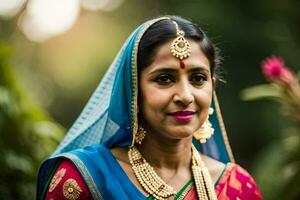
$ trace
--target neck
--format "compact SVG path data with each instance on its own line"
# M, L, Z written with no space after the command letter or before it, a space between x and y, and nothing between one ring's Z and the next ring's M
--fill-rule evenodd
M170 169L177 170L182 167L186 168L187 167L189 168L191 164L191 160L192 152L191 154L192 142L192 137L181 139L173 139L161 137L154 134L148 133L141 145L138 145L138 148L143 156L153 167L158 168L166 168Z

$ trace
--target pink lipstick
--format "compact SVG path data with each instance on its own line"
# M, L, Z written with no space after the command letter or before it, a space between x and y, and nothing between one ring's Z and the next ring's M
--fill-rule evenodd
M171 113L169 114L172 116L178 121L185 122L191 120L193 116L195 113L196 112L185 110L187 111L179 111Z

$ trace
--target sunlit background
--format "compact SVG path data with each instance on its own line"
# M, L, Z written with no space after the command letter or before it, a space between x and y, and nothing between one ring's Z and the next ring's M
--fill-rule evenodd
M249 102L242 101L240 97L241 89L264 82L259 65L262 59L271 54L276 54L285 58L290 66L296 71L300 69L300 0L277 1L265 0L243 1L234 0L220 1L189 0L185 1L173 0L130 0L0 0L0 132L2 139L0 143L1 172L0 179L0 199L34 199L36 174L38 165L52 152L65 131L74 121L127 37L136 26L147 19L166 14L174 14L186 17L203 27L214 42L221 48L224 59L223 65L226 84L219 84L217 89L225 123L237 162L253 174L267 199L277 199L273 188L281 188L280 184L263 176L269 161L264 158L272 155L276 161L276 152L269 154L277 148L276 143L282 138L282 130L291 123L280 115L278 105L267 101Z

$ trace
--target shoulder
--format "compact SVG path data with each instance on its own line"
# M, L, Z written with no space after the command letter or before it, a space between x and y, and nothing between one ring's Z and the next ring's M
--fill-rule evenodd
M83 148L79 148L69 152L70 153L74 154L75 155L88 156L92 156L93 158L93 156L105 153L108 151L109 151L104 145L100 144L95 144L97 145L93 145L87 146Z
M262 196L260 191L253 178L250 174L249 172L239 165L234 163L228 163L225 170L216 187L216 190L219 195L228 195L228 192L231 191L232 195L241 199L257 200L261 200Z
M88 169L90 168L99 167L99 162L100 164L105 165L110 158L110 154L109 149L102 145L96 144L98 145L95 145L87 146L83 148L79 148L63 154L60 156L70 159L74 163L75 163L77 167Z
M248 171L239 165L235 163L228 163L227 166L224 176L232 177L236 177L238 181L250 185L247 183L255 184L255 182L253 178Z
M134 171L133 173L132 167L129 160L128 155L128 148L116 147L118 148L114 148L110 149L111 154L112 154L117 161L120 166L127 175L132 182L136 183L135 178Z
M205 164L205 165L209 171L212 179L213 183L216 183L219 179L223 172L226 166L227 165L219 161L205 155L201 155L202 158Z
M120 162L128 164L130 164L128 157L128 148L121 147L118 147L110 149L111 154Z
M67 159L63 159L53 174L53 175L49 184L46 192L45 197L46 200L57 199L91 199L91 195L87 186L85 182L80 173L76 167L71 161Z

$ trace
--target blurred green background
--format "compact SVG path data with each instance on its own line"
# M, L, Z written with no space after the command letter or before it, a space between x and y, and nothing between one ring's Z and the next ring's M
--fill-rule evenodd
M274 172L274 162L279 166L281 151L278 147L285 129L290 125L289 121L280 115L280 105L268 101L246 102L241 100L240 93L242 89L256 84L265 82L259 66L262 59L272 54L280 55L286 60L288 65L295 71L300 70L300 0L277 1L273 0L258 0L248 1L228 0L224 1L216 0L205 1L201 0L180 1L176 0L63 0L0 0L0 159L0 199L34 199L36 174L40 162L49 155L79 114L91 94L96 87L107 68L127 37L135 27L147 19L166 14L180 15L188 18L203 28L222 51L224 75L227 84L220 83L217 89L224 119L236 161L253 174L266 199L275 199L282 186L280 175L276 180L266 176L266 171Z

